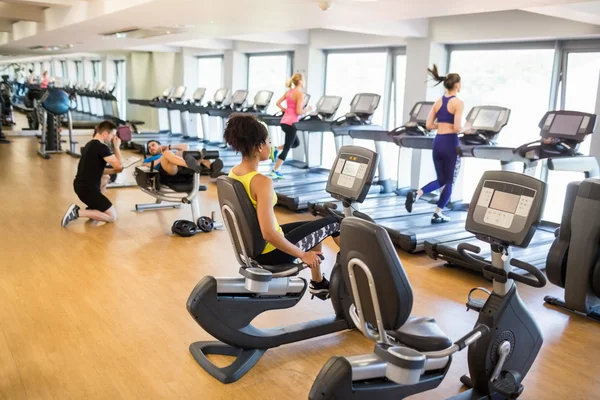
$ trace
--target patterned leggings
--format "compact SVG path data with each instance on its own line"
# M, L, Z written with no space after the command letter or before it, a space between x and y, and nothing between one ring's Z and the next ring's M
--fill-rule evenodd
M285 237L289 241L304 251L308 251L316 246L329 236L335 237L339 236L340 226L339 218L333 217L326 217L311 221L304 221L285 224L281 225ZM278 249L276 249L268 253L260 255L255 259L258 263L266 265L273 265L293 263L297 258Z

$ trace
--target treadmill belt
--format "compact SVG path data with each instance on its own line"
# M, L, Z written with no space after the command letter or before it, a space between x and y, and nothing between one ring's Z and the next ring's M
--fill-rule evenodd
M464 259L458 252L457 248L460 243L468 243L479 247L482 251L474 257L490 261L491 253L489 244L473 238L467 241L461 240L448 242L428 241L425 246L428 255L434 259L441 259L445 261L450 265L481 273L481 268ZM546 268L546 259L551 246L555 239L555 234L551 231L538 228L530 244L526 249L513 247L511 256L515 258L531 264L542 270ZM523 274L526 272L515 268L515 272Z
M439 239L446 238L446 240L465 240L474 236L470 233L465 231L464 227L467 214L466 212L458 211L453 212L449 211L444 214L451 218L451 222L436 224L431 224L431 214L429 213L390 219L384 219L375 221L380 225L386 228L392 240L399 248L410 253L419 252L424 250L425 241L430 240L434 238Z

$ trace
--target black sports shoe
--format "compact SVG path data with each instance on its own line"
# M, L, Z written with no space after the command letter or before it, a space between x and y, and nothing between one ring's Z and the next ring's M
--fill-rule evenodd
M407 211L407 212L412 213L413 205L416 201L417 199L417 192L415 191L410 191L407 195L405 203L405 207Z
M62 220L61 225L63 228L67 226L70 222L75 220L79 218L79 211L80 207L79 207L75 204L71 204L64 215Z
M210 169L210 177L214 179L218 178L220 175L224 165L222 160L220 158L216 158L211 164Z
M450 222L451 221L450 218L442 214L434 213L431 219L431 223L433 224Z
M326 300L330 297L329 286L329 282L323 275L323 279L319 282L312 281L311 279L309 287L309 291L315 298L315 296L322 300Z

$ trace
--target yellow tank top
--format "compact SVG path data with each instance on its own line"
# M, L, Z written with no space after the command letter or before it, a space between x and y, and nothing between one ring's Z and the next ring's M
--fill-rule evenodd
M238 181L242 183L250 200L256 210L257 204L256 200L252 198L250 186L252 179L260 172L255 171L239 176L233 173L233 168L228 175L229 177ZM267 242L262 254L269 253L277 248L268 242ZM282 229L279 224L275 216L274 215L274 220L277 232L282 232ZM276 193L273 193L273 206L277 205L277 197Z

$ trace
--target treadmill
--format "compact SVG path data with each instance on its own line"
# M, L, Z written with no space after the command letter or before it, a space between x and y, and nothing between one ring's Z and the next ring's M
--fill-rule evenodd
M471 149L471 156L490 159L501 159L504 163L519 159L525 163L525 174L535 175L539 167L540 179L547 182L549 171L559 171L582 172L586 178L596 178L600 176L598 163L595 157L585 156L577 152L579 146L594 130L597 115L571 111L550 111L545 114L539 124L541 138L535 142L525 144L517 148L501 147L493 148L485 146ZM516 249L512 256L535 266L540 269L545 269L547 255L554 240L559 225L548 221L541 221L528 249ZM468 241L461 240L446 242L428 240L424 246L430 258L445 260L447 264L482 273L481 266L461 256L457 249L459 244L466 243L479 246L481 242L474 238ZM500 203L500 199L489 199L491 208L485 218L495 218L500 221L515 209L518 215L518 207L525 203L528 197L521 188L516 187L511 190L517 195L506 199L507 203ZM490 250L486 247L480 247L484 250L475 257L484 260L490 260ZM510 204L511 210L505 209Z
M330 125L330 130L334 136L336 152L345 145L352 144L352 139L348 134L350 130L355 130L363 128L368 129L373 129L378 126L372 124L372 117L379 105L381 96L370 93L361 93L354 96L351 102L350 111L344 115L334 120ZM285 190L279 204L285 204L286 207L296 211L308 209L310 203L321 203L335 201L335 199L325 192L326 181L312 183L308 185L296 185L292 188ZM381 191L380 187L376 185L371 185L369 189L369 193L377 192ZM279 197L279 191L276 190Z
M368 196L360 205L360 210L377 219L398 216L398 210L403 209L407 194L411 189L407 187L400 188L391 178L391 173L387 170L386 147L390 143L399 144L399 138L406 136L413 136L424 137L434 136L434 132L428 131L425 127L428 115L434 104L433 102L417 102L411 111L409 121L404 125L389 131L375 125L355 126L350 129L348 133L352 139L373 140L376 151L380 156L378 166L377 183L381 188L381 192ZM314 216L327 216L330 212L320 203L309 203L308 209ZM413 215L431 211L430 205L423 201L415 204L413 208ZM399 169L402 152L398 151L397 170ZM437 198L432 195L424 195L422 199L428 200ZM338 202L333 202L337 207L342 205Z
M190 114L197 114L201 120L201 125L202 133L198 132L199 141L206 143L211 143L210 129L208 127L208 113L210 110L222 108L223 104L229 95L230 90L226 88L220 88L215 93L212 100L208 101L205 105L202 105L202 101L200 100L193 99L192 102L187 104L187 109Z
M394 198L386 208L380 205L370 215L365 209L360 210L365 213L386 229L395 245L406 252L413 253L423 251L425 240L442 237L444 241L466 239L473 236L464 230L464 223L467 207L463 202L457 201L451 204L451 211L445 212L452 217L452 221L444 224L431 224L431 215L434 211L436 206L434 200L422 200L413 209L413 213L409 214L405 209L404 204L399 204ZM467 126L473 127L474 133L460 137L461 146L469 148L484 145L494 145L497 137L502 129L508 122L510 110L502 107L488 106L479 106L473 108L467 116ZM432 150L434 137L423 135L409 135L403 132L394 138L395 142L405 148ZM418 116L419 110L415 110Z
M274 146L278 146L281 144L283 144L281 139L280 132L281 119L283 116L283 111L279 111L272 115L262 114L258 116L259 120L260 120L266 124L268 129L271 140L271 144ZM311 96L305 93L303 97L303 101L302 109L306 109L310 100Z
M294 211L302 210L308 206L299 204L298 197L300 193L312 190L313 185L319 190L324 191L330 170L322 167L323 154L324 132L331 132L331 125L342 100L340 96L322 96L318 102L313 112L303 117L294 125L297 129L303 148L303 161L295 160L286 160L287 164L301 169L296 173L283 179L274 180L273 184L278 197L278 204ZM320 137L318 152L320 157L317 163L314 158L311 144L315 144L313 137L318 133Z

